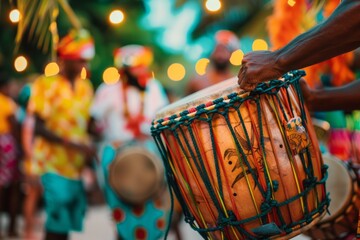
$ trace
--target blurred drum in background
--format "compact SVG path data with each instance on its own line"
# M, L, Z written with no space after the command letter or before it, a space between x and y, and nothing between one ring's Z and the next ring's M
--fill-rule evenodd
M349 235L355 236L357 228L358 218L360 203L359 188L357 180L358 180L354 170L349 164L329 154L323 154L324 163L329 166L328 173L328 177L326 184L327 189L330 193L331 201L329 207L329 214L327 215L318 223L308 231L305 234L309 236L313 239L321 239L325 240L336 239L343 239Z
M170 208L170 197L165 180L164 169L155 145L152 141L144 141L142 142L135 141L124 144L120 147L108 145L102 151L101 167L103 180L103 188L107 202L112 210L113 218L116 224L120 239L142 239L156 240L162 237L167 227ZM139 238L139 236L146 236L143 238Z

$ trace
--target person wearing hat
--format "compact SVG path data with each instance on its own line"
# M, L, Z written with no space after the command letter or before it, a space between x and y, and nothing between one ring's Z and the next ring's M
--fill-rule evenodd
M153 60L153 54L150 48L138 45L128 45L115 50L114 55L114 61L120 75L119 81L113 84L102 83L97 90L91 110L91 114L98 125L97 129L102 129L99 153L101 157L100 170L100 184L104 192L106 200L112 212L113 221L116 225L118 239L145 239L152 240L159 239L165 232L169 207L164 207L163 203L168 202L163 172L160 157L154 159L149 155L156 155L156 150L150 132L151 122L154 118L156 111L168 104L167 96L160 82L155 79L149 68ZM143 194L147 189L159 189L151 194ZM161 181L153 181L157 175ZM147 147L147 151L142 151L143 147Z
M81 231L86 205L85 192L80 176L86 160L94 155L94 151L91 146L88 132L88 123L90 119L89 110L93 95L93 88L89 79L80 76L86 67L88 62L94 57L94 43L89 33L83 30L73 30L60 41L57 48L58 60L60 71L58 75L48 77L42 76L33 83L28 108L29 113L35 117L35 134L31 156L34 170L40 175L43 188L46 214L45 235L45 240L64 240L69 239L69 231Z
M234 73L232 73L230 67L231 65L229 60L233 52L239 48L239 41L237 37L233 32L226 30L220 30L215 33L215 46L213 51L210 56L210 65L207 70L205 75L200 76L198 75L190 80L185 91L186 95L190 94L205 88L229 78L234 77Z
M103 129L102 136L102 141L110 141L122 143L130 141L134 139L141 139L150 137L151 120L155 117L155 112L169 103L164 89L158 80L153 77L149 67L153 60L153 54L150 48L138 45L127 45L114 51L114 63L119 72L120 76L119 81L114 84L108 84L104 83L100 85L96 92L94 102L91 109L91 114L97 121L101 123Z

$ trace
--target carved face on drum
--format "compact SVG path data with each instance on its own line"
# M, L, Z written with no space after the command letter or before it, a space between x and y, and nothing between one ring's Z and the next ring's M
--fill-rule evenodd
M110 184L115 192L117 193L120 198L129 204L134 205L142 204L155 195L159 189L162 182L159 178L159 174L154 163L151 159L151 157L144 153L134 152L133 153L124 155L120 154L110 166Z

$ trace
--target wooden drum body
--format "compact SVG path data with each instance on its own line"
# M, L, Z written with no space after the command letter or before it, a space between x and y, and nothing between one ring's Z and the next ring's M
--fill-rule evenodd
M328 202L324 185L326 168L324 168L315 133L308 113L302 102L298 80L304 74L301 70L284 75L284 81L279 80L261 84L251 93L243 92L238 86L235 79L231 79L198 92L170 105L159 112L153 124L152 133L164 160L168 181L182 206L187 221L206 239L250 239L289 238L296 235L318 221L325 212Z

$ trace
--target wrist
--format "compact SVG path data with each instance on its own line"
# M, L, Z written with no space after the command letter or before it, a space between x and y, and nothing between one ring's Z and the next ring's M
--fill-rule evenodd
M294 70L289 68L289 63L287 58L281 49L273 52L274 56L275 62L274 68L282 75L290 71L290 70Z

